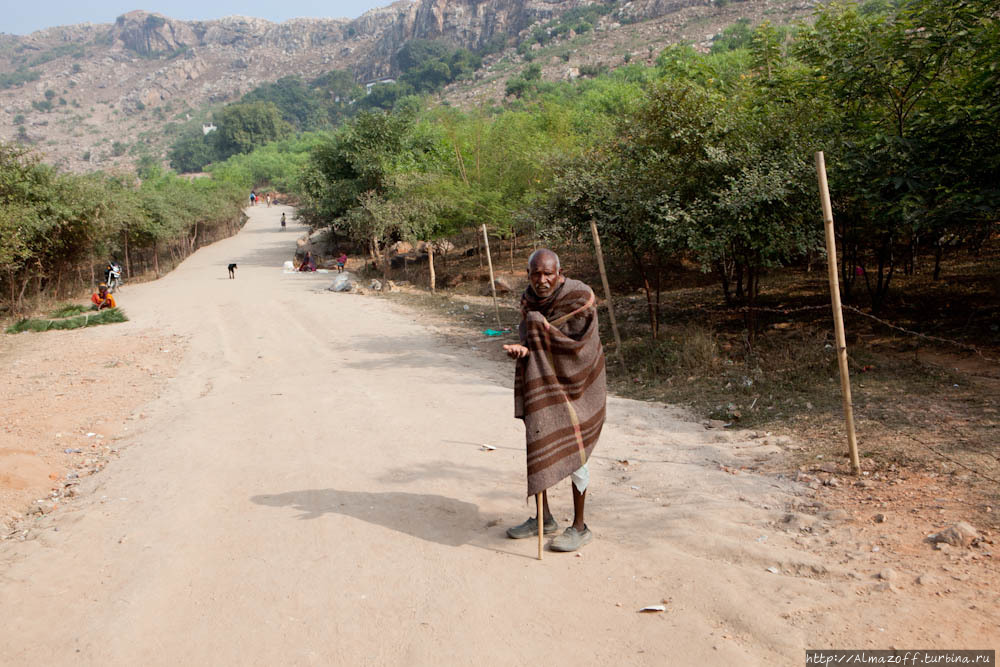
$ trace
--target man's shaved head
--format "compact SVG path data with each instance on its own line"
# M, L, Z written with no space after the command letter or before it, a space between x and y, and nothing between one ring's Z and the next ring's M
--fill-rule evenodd
M546 248L540 248L532 253L528 262L528 275L532 288L537 296L546 297L561 285L564 281L558 256L552 251Z
M532 267L535 266L544 259L549 259L553 260L557 271L561 269L560 261L558 255L553 251L547 248L539 248L531 254L528 260L528 268L530 273Z

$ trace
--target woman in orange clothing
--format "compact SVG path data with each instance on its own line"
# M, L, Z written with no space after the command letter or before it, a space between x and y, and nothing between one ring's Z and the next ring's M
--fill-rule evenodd
M113 296L108 291L107 283L101 283L98 288L98 292L92 294L91 300L93 310L102 310L106 308L116 308L116 303Z

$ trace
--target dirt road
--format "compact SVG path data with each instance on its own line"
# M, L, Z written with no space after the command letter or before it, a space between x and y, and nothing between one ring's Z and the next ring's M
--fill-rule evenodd
M128 446L121 458L83 483L79 498L34 523L32 540L0 544L0 663L21 665L598 664L802 665L805 647L997 648L997 592L975 587L952 595L947 574L937 572L938 586L921 586L885 552L851 542L852 518L819 507L810 491L791 482L736 472L743 461L779 455L786 441L706 429L671 407L612 398L605 433L594 454L588 520L597 538L578 555L549 553L542 563L534 559L535 542L507 540L503 530L525 518L522 430L512 416L510 369L446 345L414 315L377 298L326 292L333 274L283 274L300 229L279 230L280 207L256 207L240 235L202 249L157 283L129 286L120 298L131 322L79 333L79 345L113 346L116 337L169 336L186 350L178 369L122 442ZM556 516L564 525L571 510L567 480L552 492ZM642 615L637 609L663 601L666 612ZM872 578L887 567L898 568L892 583ZM227 279L227 263L239 264L236 280Z

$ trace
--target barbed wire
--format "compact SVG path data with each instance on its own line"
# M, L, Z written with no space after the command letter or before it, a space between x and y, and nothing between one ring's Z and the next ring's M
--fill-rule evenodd
M874 321L888 328L907 335L938 343L954 346L972 352L983 359L992 363L1000 363L1000 359L987 356L977 347L960 341L922 333L905 328L849 305L842 305L843 309ZM823 304L790 308L777 308L758 306L726 307L715 308L703 307L676 308L675 311L689 311L723 313L745 313L749 312L768 313L787 315L810 311L830 309L830 304Z
M873 315L851 306L843 306L843 308L862 316L875 321L884 326L902 333L931 341L955 346L972 352L987 361L995 363L1000 363L1000 359L988 357L979 349L972 345L955 340L921 333L906 329Z
M983 478L996 484L1000 485L1000 480L984 474L976 469L969 466L937 450L929 444L914 436L908 433L901 434L912 440L933 453L939 457L957 465Z

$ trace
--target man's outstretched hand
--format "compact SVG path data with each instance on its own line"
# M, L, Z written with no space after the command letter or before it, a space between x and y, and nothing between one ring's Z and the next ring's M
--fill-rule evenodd
M528 356L529 352L528 348L526 346L519 344L512 344L508 345L504 345L503 349L511 359L522 359Z

